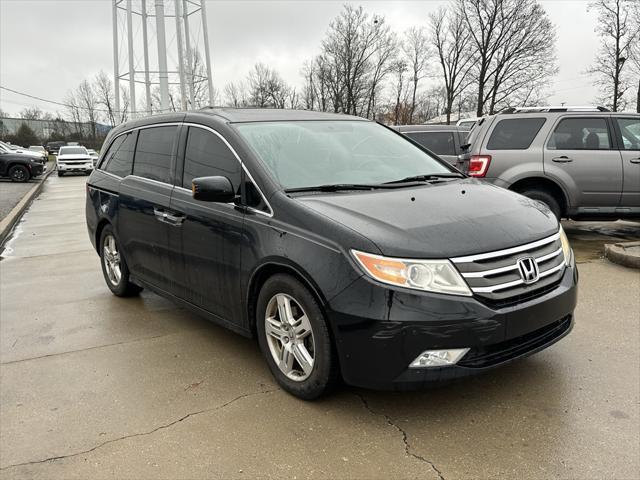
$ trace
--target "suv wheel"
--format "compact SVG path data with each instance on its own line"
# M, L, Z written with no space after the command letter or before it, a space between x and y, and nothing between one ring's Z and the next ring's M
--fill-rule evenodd
M9 169L8 174L10 178L13 182L27 182L30 178L29 170L25 166L21 165L14 165Z
M278 274L267 280L259 294L256 312L256 321L259 345L273 375L282 388L293 395L306 400L316 399L331 390L337 382L338 374L337 356L330 335L326 319L313 295L296 279L286 274Z
M128 268L124 258L121 253L118 243L113 232L112 227L108 225L102 230L100 242L100 253L102 269L105 280L109 288L114 295L122 297L132 296L140 292L142 288L130 282L130 276Z
M533 189L525 190L520 193L525 196L532 199L539 201L547 205L550 209L559 221L562 217L562 212L560 204L554 195L545 190Z
M64 172L60 170L57 170L57 176L60 177L64 176Z

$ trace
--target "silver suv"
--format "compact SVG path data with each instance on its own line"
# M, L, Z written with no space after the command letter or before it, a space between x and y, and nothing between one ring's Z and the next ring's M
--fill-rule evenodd
M468 151L470 158L468 170L469 175L482 178L492 183L518 192L528 197L545 203L558 218L621 218L640 217L640 114L608 111L601 107L538 107L512 109L481 119L469 134Z

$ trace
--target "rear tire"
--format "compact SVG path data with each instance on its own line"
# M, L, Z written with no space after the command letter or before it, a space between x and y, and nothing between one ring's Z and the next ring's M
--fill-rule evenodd
M518 192L525 196L534 200L540 201L546 205L556 217L560 221L562 217L562 209L559 202L554 195L549 192L545 190L537 189L530 189Z
M25 166L21 165L14 165L9 169L8 174L10 178L14 182L26 182L30 179L30 175L29 171Z
M137 295L143 288L131 282L130 281L130 273L127 265L111 226L108 225L103 228L100 238L100 255L103 274L107 285L114 295L121 297L127 297Z
M276 274L267 280L261 290L257 301L256 316L257 335L260 348L275 379L284 390L297 397L306 400L313 400L331 391L336 385L339 375L337 355L330 333L328 323L315 297L302 283L292 276L284 274Z

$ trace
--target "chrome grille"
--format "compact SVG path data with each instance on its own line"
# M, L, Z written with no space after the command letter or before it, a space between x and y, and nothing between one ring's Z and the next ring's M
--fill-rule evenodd
M565 265L559 233L544 239L524 245L503 250L451 259L475 295L495 304L506 305L511 298L526 299L529 293L533 296L542 289L547 289L560 281L564 271ZM524 257L532 257L537 265L539 273L538 280L532 283L525 283L519 271L518 260Z

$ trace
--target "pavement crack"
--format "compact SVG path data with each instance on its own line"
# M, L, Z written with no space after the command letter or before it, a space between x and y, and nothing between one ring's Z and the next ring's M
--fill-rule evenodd
M370 406L364 396L358 393L354 393L355 397L359 398L366 410L373 415L383 417L388 425L389 425L396 429L402 436L402 438L406 455L410 456L430 466L430 467L438 476L439 480L445 480L442 473L431 460L413 452L406 431L397 424L386 414L374 411Z
M0 472L12 468L24 466L41 464L58 460L71 458L93 452L107 445L132 438L146 436L150 435L161 430L167 429L192 417L205 413L215 412L221 410L238 401L249 397L271 393L279 390L276 388L274 389L264 390L240 395L222 404L211 408L189 413L169 423L161 425L151 430L122 436L105 441L89 449L69 454L49 457L44 459L25 462L10 465L0 468Z

